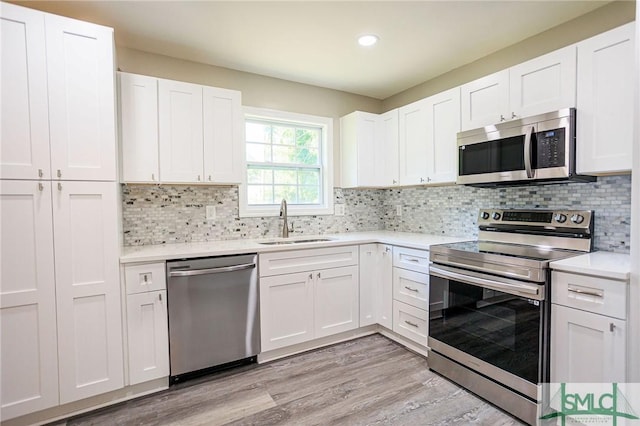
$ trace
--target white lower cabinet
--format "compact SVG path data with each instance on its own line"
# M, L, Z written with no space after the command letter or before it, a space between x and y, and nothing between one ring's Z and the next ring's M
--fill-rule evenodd
M551 382L574 382L599 383L626 382L626 358L627 354L626 311L629 281L620 281L607 278L553 271L552 276L551 345Z
M260 254L260 291L261 345L264 352L359 328L359 279L357 246L340 247ZM321 264L326 268L276 275L277 271L290 271L299 269L311 264ZM348 266L340 266L345 263L352 263Z
M392 285L392 246L384 244L366 244L360 246L360 260L359 264L360 284L360 326L363 327L377 323L392 330L392 302L393 298Z
M397 300L393 300L393 331L423 346L427 347L428 315L427 311L420 309Z
M125 282L127 295L126 299L129 385L133 385L160 378L169 376L168 317L167 308L165 262L129 264L124 267Z

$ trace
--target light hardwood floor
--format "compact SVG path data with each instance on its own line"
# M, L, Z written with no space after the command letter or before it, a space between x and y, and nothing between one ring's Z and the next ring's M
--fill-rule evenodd
M519 421L429 370L426 359L377 334L261 365L247 366L174 385L169 390L70 419L56 425L221 425L226 424L249 425L357 425L380 424L405 425L521 425Z

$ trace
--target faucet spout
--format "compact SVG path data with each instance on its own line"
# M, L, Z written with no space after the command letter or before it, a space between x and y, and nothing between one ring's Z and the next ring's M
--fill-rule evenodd
M280 217L283 218L283 222L282 237L284 238L288 238L289 234L289 229L287 219L287 203L285 199L282 199L280 207Z

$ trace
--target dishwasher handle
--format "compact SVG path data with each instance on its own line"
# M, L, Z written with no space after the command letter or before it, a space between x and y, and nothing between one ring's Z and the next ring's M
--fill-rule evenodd
M181 277L203 275L221 273L232 272L256 268L256 263L247 263L249 264L244 264L221 267L201 269L181 270L169 272L169 277Z

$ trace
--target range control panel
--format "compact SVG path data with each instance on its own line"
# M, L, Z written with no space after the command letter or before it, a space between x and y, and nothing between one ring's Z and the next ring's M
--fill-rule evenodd
M525 226L576 228L583 229L590 228L593 217L593 211L585 210L540 210L508 209L504 210L500 209L481 209L479 213L478 222L479 226L484 227L494 225L520 225Z

